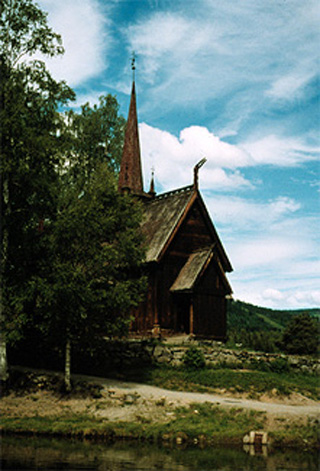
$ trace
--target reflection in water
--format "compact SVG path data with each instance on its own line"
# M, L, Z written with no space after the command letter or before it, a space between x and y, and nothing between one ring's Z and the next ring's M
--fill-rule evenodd
M258 446L253 444L245 444L243 445L243 449L247 454L248 452L251 456L262 455L265 457L268 457L268 446L261 446L263 445Z
M247 453L242 450L222 448L174 448L136 443L123 443L109 444L56 439L50 440L46 439L18 437L3 437L1 453L2 455L1 470L46 470L117 471L130 470L135 471L158 470L193 471L271 471L318 471L317 455L312 453L299 453L291 451L273 452L266 456L262 454L252 456L249 448Z

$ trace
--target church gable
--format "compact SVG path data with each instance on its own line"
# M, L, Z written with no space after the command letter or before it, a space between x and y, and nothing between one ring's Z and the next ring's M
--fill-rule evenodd
M158 261L163 255L167 247L181 223L185 214L194 198L193 187L189 186L178 190L160 195L154 199L145 203L144 214L142 225L142 232L144 236L147 249L146 262Z
M201 197L199 191L193 190L193 198L189 203L185 210L183 216L180 220L170 244L167 247L167 253L187 259L191 253L214 245L216 255L219 259L224 271L232 271L232 266L223 248L222 244Z

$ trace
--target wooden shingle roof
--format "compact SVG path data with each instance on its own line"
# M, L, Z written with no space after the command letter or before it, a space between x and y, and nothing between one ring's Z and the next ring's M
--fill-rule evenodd
M189 257L187 261L181 270L177 278L170 289L173 292L192 291L198 279L201 274L205 269L212 258L213 254L213 246L209 246L198 250L192 253Z
M142 223L142 231L145 238L147 249L146 262L158 261L172 235L176 229L185 212L195 197L193 186L188 186L181 189L162 194L147 202L145 205L144 217Z
M215 253L216 244L199 249L192 253L190 255L186 263L182 268L170 289L171 292L192 292L196 286L197 282L203 275L210 263L214 260L217 272L218 272L221 280L225 287L228 294L232 294L232 289L229 283L219 260Z

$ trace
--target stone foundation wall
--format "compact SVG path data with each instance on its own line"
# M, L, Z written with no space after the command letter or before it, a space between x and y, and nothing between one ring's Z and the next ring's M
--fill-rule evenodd
M160 343L153 340L147 341L130 340L132 341L120 342L108 342L108 346L106 349L106 355L112 355L113 359L120 364L145 364L152 363L167 364L173 366L181 366L183 363L183 357L187 349L193 344L203 351L207 366L226 366L236 368L245 368L247 367L261 369L263 366L272 370L284 371L287 367L296 371L320 374L320 359L313 358L308 356L289 355L274 353L253 352L244 350L235 350L227 349L217 342L207 342L187 341L179 345Z

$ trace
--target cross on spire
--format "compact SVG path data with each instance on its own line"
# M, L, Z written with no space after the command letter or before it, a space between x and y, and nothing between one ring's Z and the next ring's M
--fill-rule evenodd
M133 81L135 81L135 73L136 65L135 67L136 57L134 50L132 53L131 63L131 67L133 74Z

